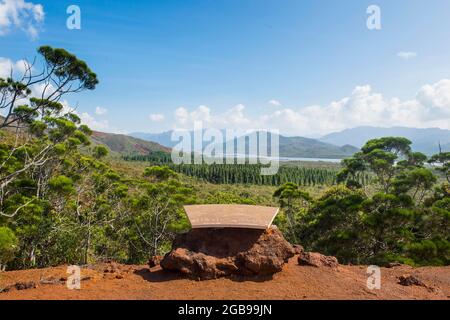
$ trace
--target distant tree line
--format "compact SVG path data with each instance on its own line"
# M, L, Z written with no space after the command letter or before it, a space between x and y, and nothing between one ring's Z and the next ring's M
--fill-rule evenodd
M277 174L273 175L261 175L261 165L253 164L219 164L183 165L168 165L172 170L190 176L212 183L219 184L244 184L265 185L278 186L287 182L292 182L303 186L326 185L334 185L337 181L337 175L338 171L334 169L295 167L287 167L281 166ZM357 180L363 182L370 177L364 174L358 174Z
M127 161L142 161L149 162L150 165L166 165L171 169L176 172L208 182L216 184L248 184L278 186L287 182L292 182L303 186L326 185L333 185L337 183L339 170L331 168L320 168L285 166L281 166L277 174L273 175L261 175L262 164L182 164L178 165L171 163L170 154L159 152L155 152L148 155L138 155L124 156L123 159ZM369 173L362 172L360 173L355 173L354 179L363 184L368 184L370 177Z

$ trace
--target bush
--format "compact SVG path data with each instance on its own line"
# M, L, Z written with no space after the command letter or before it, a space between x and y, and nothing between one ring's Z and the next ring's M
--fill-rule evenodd
M6 264L14 259L14 255L17 245L17 239L13 231L6 227L0 227L0 270L4 270Z

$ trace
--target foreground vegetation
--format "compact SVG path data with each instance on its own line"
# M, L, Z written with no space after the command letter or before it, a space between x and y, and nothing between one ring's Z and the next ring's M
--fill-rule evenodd
M441 153L428 159L422 154L413 152L410 147L411 142L402 138L386 138L371 140L352 158L345 160L340 171L335 168L300 168L296 166L283 166L277 176L265 177L259 176L259 166L204 165L196 166L173 166L167 159L161 163L161 154L154 154L145 159L129 158L125 161L108 159L108 149L99 144L91 145L91 129L81 124L78 115L59 103L66 94L95 89L98 82L97 77L84 62L64 50L41 46L39 53L44 67L39 71L31 64L20 79L0 79L0 109L6 116L0 119L0 269L19 269L55 265L63 263L84 264L109 259L130 263L143 263L152 255L166 253L175 234L190 228L181 205L193 203L232 203L278 205L283 209L275 221L291 242L303 244L307 249L337 256L342 262L383 264L394 260L414 264L450 265L450 153ZM137 160L153 160L153 165ZM41 87L39 95L31 94Z
M336 256L340 261L358 264L369 263L383 265L390 262L401 262L413 265L450 265L450 153L441 153L428 160L424 154L411 151L409 139L388 137L368 141L361 151L352 158L344 160L344 168L338 175L339 185L332 187L316 200L296 184L288 183L280 187L274 194L285 213L284 225L291 241L301 243L308 249ZM370 185L364 185L354 179L357 173L370 171L375 177ZM426 165L427 160L429 164L437 165L435 171Z

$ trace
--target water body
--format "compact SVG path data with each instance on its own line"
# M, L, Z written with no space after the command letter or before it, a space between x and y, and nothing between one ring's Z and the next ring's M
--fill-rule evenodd
M320 158L297 158L283 157L279 157L279 161L295 161L314 162L324 162L339 163L343 160L342 159L338 159Z
M324 158L315 158L293 157L279 157L261 156L258 158L261 158L271 160L277 160L281 162L297 161L310 162L320 162L337 163L341 163L342 159ZM239 158L243 158L247 157L252 158L257 158L257 156L255 155L235 154L237 155L230 154L226 154L225 157L230 158L236 157Z

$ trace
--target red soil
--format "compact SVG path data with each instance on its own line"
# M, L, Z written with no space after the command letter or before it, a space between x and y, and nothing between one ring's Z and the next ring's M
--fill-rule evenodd
M82 268L81 273L83 280L80 290L69 290L64 283L50 284L42 284L41 279L59 279L66 276L66 266L51 268L4 272L0 274L0 289L21 282L35 282L36 288L21 290L13 288L6 292L0 293L0 300L7 299L331 299L450 299L450 267L434 267L412 268L408 266L398 266L391 268L381 268L381 290L369 290L366 285L366 266L339 266L338 271L325 267L318 268L297 265L297 257L293 257L284 267L283 271L265 279L248 277L224 278L202 281L190 280L176 274L165 271L158 267L150 269L146 265L134 266L106 263ZM403 286L398 283L398 278L404 275L412 275L421 280L425 286Z

